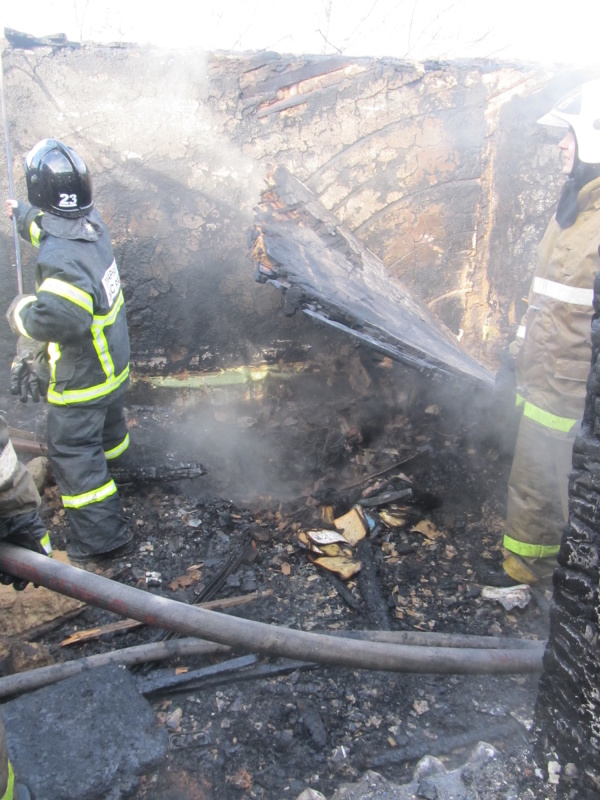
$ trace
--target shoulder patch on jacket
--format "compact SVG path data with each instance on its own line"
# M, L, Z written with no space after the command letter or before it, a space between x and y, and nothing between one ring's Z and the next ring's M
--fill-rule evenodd
M120 278L115 259L113 261L104 274L102 278L102 283L110 308L112 306L118 295L121 287L120 282Z

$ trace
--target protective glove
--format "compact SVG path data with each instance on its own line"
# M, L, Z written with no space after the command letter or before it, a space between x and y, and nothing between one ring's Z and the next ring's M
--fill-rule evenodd
M8 532L2 539L13 544L50 557L52 556L52 548L49 535L45 528L39 515L38 511L31 511L3 520L2 525L3 530ZM29 581L0 572L0 583L4 585L12 584L15 590L20 591L25 589Z
M10 392L14 395L18 395L21 402L26 403L30 394L34 402L39 402L40 396L45 397L48 391L50 373L48 364L47 343L20 336L17 342L17 352L11 364L10 381Z

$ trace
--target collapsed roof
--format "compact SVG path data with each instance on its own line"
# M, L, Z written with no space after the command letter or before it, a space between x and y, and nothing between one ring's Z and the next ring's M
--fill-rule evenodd
M463 350L455 336L421 303L414 299L400 281L390 274L381 260L367 248L328 211L320 203L310 190L282 166L273 172L256 216L252 256L256 266L255 279L262 283L268 283L282 290L285 296L284 312L289 315L300 309L313 318L342 330L395 360L420 370L464 376L480 384L492 385L493 375Z

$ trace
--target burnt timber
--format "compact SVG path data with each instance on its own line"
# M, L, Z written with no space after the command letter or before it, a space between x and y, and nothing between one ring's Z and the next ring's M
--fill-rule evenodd
M270 283L285 293L284 313L290 315L299 309L317 321L334 326L399 362L422 371L460 375L479 384L492 385L493 375L462 350L456 338L424 305L412 298L401 282L387 272L384 264L330 213L320 203L312 192L282 166L272 173L270 186L263 195L254 230L252 256L256 266L256 278L259 282Z

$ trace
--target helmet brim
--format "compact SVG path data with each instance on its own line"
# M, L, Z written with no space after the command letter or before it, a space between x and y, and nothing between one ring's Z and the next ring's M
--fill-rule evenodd
M550 111L537 120L537 124L554 127L563 128L569 128L570 126L566 119L560 116L554 111Z

